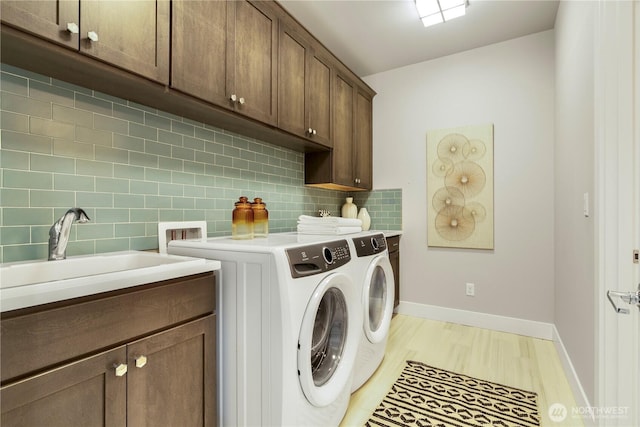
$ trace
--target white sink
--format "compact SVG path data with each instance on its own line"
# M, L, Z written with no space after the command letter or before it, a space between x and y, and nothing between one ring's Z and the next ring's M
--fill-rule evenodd
M0 310L4 311L93 294L148 283L219 269L221 264L217 261L148 252L132 251L73 257L56 261L38 261L0 264Z

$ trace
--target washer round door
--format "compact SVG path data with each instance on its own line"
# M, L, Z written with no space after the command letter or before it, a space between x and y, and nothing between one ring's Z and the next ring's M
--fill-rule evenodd
M370 264L366 274L363 289L363 301L364 313L363 311L364 320L363 325L365 334L371 343L380 343L387 337L393 312L394 293L395 286L393 272L388 256L377 256Z
M298 344L298 364L299 380L305 396L310 403L319 407L331 404L345 389L351 387L353 368L358 346L359 330L362 319L357 308L357 297L352 280L343 273L334 273L324 278L316 288L306 308L301 326Z

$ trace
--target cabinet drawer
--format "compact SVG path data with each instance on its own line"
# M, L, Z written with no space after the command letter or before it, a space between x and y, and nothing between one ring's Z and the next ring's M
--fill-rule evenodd
M391 237L386 237L388 251L391 253L399 250L399 246L400 236L395 236Z
M58 364L90 355L102 350L201 316L215 311L215 285L213 272L150 284L45 306L41 309L35 308L3 313L0 324L2 383Z

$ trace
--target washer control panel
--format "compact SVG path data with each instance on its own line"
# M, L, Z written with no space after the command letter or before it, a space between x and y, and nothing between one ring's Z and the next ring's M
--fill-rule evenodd
M356 251L357 256L360 257L371 256L383 252L387 249L386 239L382 233L361 237L352 238L353 240Z
M348 244L346 240L337 240L339 241L328 242L297 247L286 250L291 272L293 278L297 278L309 276L326 272L340 267L351 261L351 255Z

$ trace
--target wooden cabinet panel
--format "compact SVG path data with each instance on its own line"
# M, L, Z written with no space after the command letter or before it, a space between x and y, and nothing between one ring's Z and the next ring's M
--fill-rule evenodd
M125 346L121 347L81 360L4 387L0 389L2 415L0 424L4 427L45 426L52 427L85 426L95 426L124 427L126 423L126 406L127 376L116 377L113 364L125 363L126 357Z
M330 61L317 53L312 51L308 63L308 104L308 121L309 125L315 132L313 136L313 140L327 146L332 146L331 132L332 128L331 114L332 98L332 77L333 73Z
M354 150L353 154L354 158L354 173L353 175L355 186L364 189L372 189L372 183L372 100L370 96L358 89L356 95L355 129Z
M337 74L335 82L334 101L334 121L333 148L333 177L336 184L347 186L353 186L353 155L354 133L354 96L355 92L353 84L350 80L344 78L341 74Z
M172 5L172 43L171 86L181 91L209 102L228 108L230 107L226 86L227 82L227 49L228 15L231 4L225 1L173 0Z
M389 257L393 272L395 285L394 308L398 306L400 300L399 296L400 292L400 261L399 244L400 236L395 236L387 238L387 244L389 253Z
M80 8L78 0L70 0L28 1L24 0L10 1L3 0L0 4L0 16L3 22L52 41L74 49L78 49L79 43L79 33L73 33L67 30L67 24L74 24L79 27L79 20Z
M205 273L66 301L2 313L2 354L3 383L0 393L1 420L3 426L147 426L170 425L208 427L216 425L215 280L213 273ZM115 366L123 368L117 376ZM3 371L15 363L8 373ZM143 364L140 355L147 358Z
M204 274L160 283L147 287L143 286L129 289L127 293L97 296L93 299L51 309L33 312L4 313L0 324L1 356L1 374L3 382L89 353L97 348L103 348L135 338L151 331L163 329L215 310L215 297L212 274Z
M81 27L80 48L81 52L159 82L169 83L169 0L139 1L82 0L80 22ZM92 41L89 35L93 31L97 36L97 41Z
M215 355L215 316L211 315L198 320L151 336L129 344L127 349L129 369L127 383L128 407L128 426L172 426L193 427L214 426L216 422L215 375L216 362ZM146 363L138 368L135 360L141 356L146 357Z
M84 0L80 1L65 0L51 1L2 1L2 21L39 36L79 51L90 56L159 82L168 83L169 71L169 0L141 1ZM68 24L76 25L74 31L69 31Z
M188 94L268 124L276 125L277 117L277 18L273 4L269 2L184 0L174 0L172 20L172 71L171 86Z
M322 144L326 146L331 146L331 84L332 68L329 61L315 52L311 43L293 29L281 21L280 28L278 58L278 127L294 134Z
M306 66L309 53L309 47L301 37L285 25L281 24L279 40L278 65L278 127L300 136L307 136L308 124L306 112L307 108Z
M271 3L265 2L233 1L233 22L229 27L230 31L229 39L233 44L233 48L229 48L227 60L227 89L238 99L234 103L237 111L243 114L266 123L275 125L277 120L277 50L278 28L277 17Z

